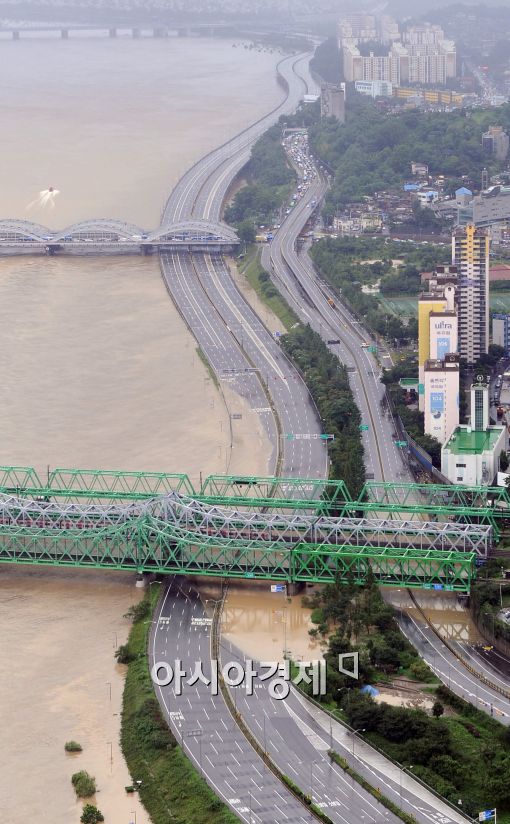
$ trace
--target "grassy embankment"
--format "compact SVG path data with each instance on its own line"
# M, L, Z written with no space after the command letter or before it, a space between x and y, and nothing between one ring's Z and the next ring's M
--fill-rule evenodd
M161 714L150 677L147 655L147 642L151 616L157 600L159 586L153 585L139 606L135 610L135 618L128 641L128 654L132 659L128 666L123 699L121 739L122 748L133 781L141 780L140 797L154 824L235 824L239 820L214 794L183 753Z
M300 320L272 283L268 274L262 265L260 257L260 248L253 244L248 247L245 259L241 261L238 267L240 271L257 294L259 298L280 320L285 330L289 329Z

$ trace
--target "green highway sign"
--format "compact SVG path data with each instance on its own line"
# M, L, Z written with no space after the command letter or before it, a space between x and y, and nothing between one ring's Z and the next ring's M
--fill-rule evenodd
M285 439L289 440L293 440L294 438L294 434L290 433L288 433L285 435Z
M373 345L372 345L368 347L368 351L375 354L377 353L377 346Z
M321 434L320 437L320 439L325 440L329 440L333 441L335 438L336 437L332 434Z
M361 424L359 427L359 430L362 431L367 431L369 430L369 426L365 424Z
M402 448L404 448L408 446L407 441L401 441L397 440L393 442L397 447Z

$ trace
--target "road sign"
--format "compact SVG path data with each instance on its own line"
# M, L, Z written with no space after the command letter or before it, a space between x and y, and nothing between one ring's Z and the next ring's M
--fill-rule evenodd
M242 414L240 413L232 413L231 416L232 420L241 420L242 418Z
M274 337L277 338L281 337L282 333L279 331L277 330L273 332Z
M338 339L331 339L327 341L328 346L329 345L339 345L341 341Z
M368 351L374 354L378 353L377 352L377 346L373 345L372 345L368 347Z
M496 809L492 809L494 810L488 810L480 812L479 815L478 821L480 822L492 820L496 821Z
M405 448L408 446L407 441L401 441L397 440L393 442L397 447L401 448Z
M286 585L282 584L274 584L276 585L271 585L271 592L274 593L285 592L286 590Z
M335 439L335 436L332 434L326 434L324 433L320 435L320 439L327 441L331 440L332 441L336 440Z
M436 590L443 590L443 584L437 584L437 583L433 585L433 589Z
M359 425L359 430L362 431L367 431L369 430L369 426L364 424L360 424L362 425Z
M295 436L291 433L287 433L286 435L285 433L285 439L288 440L293 440Z

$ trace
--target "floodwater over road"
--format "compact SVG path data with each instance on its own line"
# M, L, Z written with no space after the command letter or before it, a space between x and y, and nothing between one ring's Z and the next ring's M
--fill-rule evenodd
M324 650L319 641L309 637L308 631L315 626L310 620L311 610L302 606L302 599L308 589L303 590L300 594L287 598L285 592L272 593L269 581L230 583L222 617L221 634L235 644L248 656L256 660L282 661L284 648L294 660L315 660L322 658ZM203 580L195 579L195 584L199 590L202 600L220 598L221 588Z
M266 473L270 451L256 416L226 390L224 401L196 353L195 344L165 291L156 259L13 258L0 260L1 464L34 465L43 476L48 465L188 472L196 482L201 472ZM84 218L117 217L151 229L158 224L162 206L173 184L192 162L274 106L282 94L275 81L276 55L249 51L222 40L75 40L0 42L2 132L0 217L19 217L59 229ZM78 824L81 806L75 800L69 776L82 767L96 776L100 790L96 801L110 824L146 823L148 818L124 790L129 778L118 748L122 674L112 659L115 645L124 641L129 627L121 615L139 597L132 575L0 567L0 707L0 819L11 824L45 820L54 824ZM49 185L59 190L54 209L25 209ZM66 757L63 747L68 738L77 738L85 749L80 756Z

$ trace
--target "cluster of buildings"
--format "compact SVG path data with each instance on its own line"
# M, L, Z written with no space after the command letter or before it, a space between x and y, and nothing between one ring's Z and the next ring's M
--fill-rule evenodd
M430 24L410 25L401 30L398 23L386 14L380 17L363 13L346 15L339 23L339 45L342 51L344 76L347 82L373 82L377 84L390 84L379 87L384 97L388 95L390 86L393 94L393 88L413 84L445 86L449 80L456 77L457 69L455 43L447 38L440 26Z
M418 349L419 371L418 398L419 408L424 414L424 431L442 444L441 472L452 482L466 485L491 484L497 472L500 454L507 449L507 428L501 425L491 426L489 420L489 386L483 377L477 377L470 391L470 424L464 426L459 424L460 358L472 367L489 348L489 235L487 230L469 224L455 228L452 237L452 264L437 268L428 282L428 290L419 296L418 321L419 345Z

